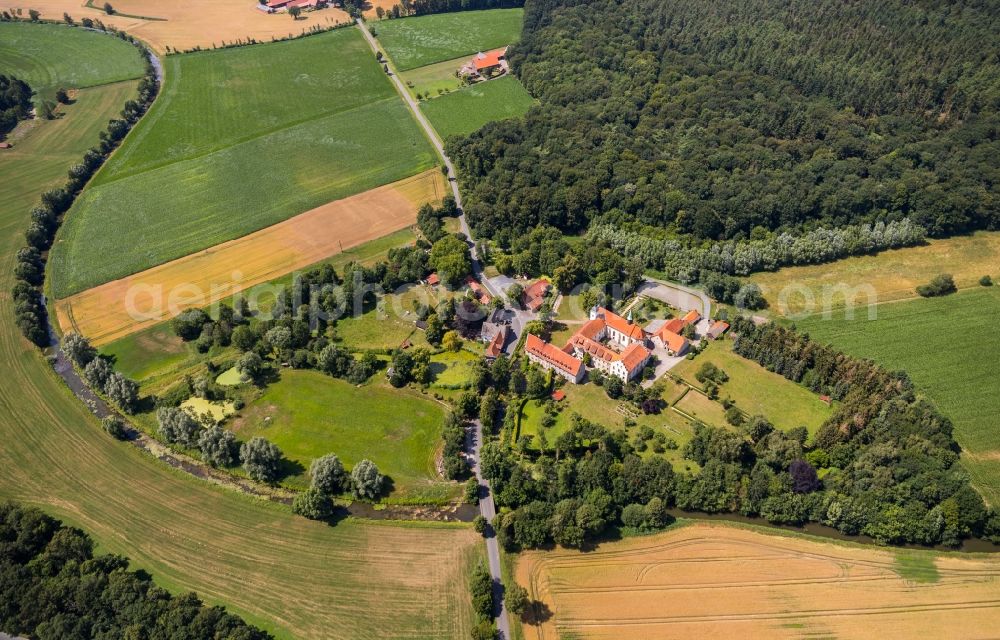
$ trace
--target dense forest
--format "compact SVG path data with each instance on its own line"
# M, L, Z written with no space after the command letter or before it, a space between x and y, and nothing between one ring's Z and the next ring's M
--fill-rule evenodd
M675 471L663 457L642 458L627 431L611 430L575 414L571 426L539 455L494 442L483 445L482 471L494 484L498 506L507 507L494 523L502 542L510 549L538 547L552 542L576 548L602 536L613 526L642 530L662 527L669 519L665 510L671 506L708 513L735 512L789 525L818 521L849 535L865 534L883 543L957 544L970 535L1000 541L1000 517L988 510L961 468L950 421L916 392L905 374L889 372L871 362L846 356L797 332L771 323L759 326L744 317L733 320L734 352L838 402L836 412L811 436L804 427L781 432L761 416L752 416L731 430L696 424L693 438L682 449L684 457L698 466L690 472Z
M93 555L94 543L85 532L66 526L36 509L9 503L0 503L0 630L41 640L67 640L89 638L148 640L179 638L194 640L264 640L272 637L219 607L205 607L193 593L175 596L156 586L145 572L128 570L128 560L120 555Z
M642 224L696 239L743 239L760 230L800 232L814 227L910 220L933 237L1000 225L1000 140L1000 12L989 2L880 2L752 0L695 0L687 2L584 0L534 0L526 5L523 36L510 55L511 65L539 104L524 118L490 124L472 136L448 141L467 195L466 210L476 231L505 245L522 232L540 224L578 233L595 220L616 225Z
M32 108L32 91L27 83L14 77L0 74L0 137L14 129L18 121L27 118Z

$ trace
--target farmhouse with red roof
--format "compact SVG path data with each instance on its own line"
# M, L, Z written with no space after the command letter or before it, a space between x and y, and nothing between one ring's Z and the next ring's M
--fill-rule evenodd
M484 52L479 52L460 69L459 73L464 76L470 76L474 78L487 78L506 73L509 68L506 58L508 47L505 47Z

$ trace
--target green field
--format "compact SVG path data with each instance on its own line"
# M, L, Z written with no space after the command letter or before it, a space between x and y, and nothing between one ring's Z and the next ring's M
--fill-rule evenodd
M806 388L733 353L731 340L711 341L708 349L693 360L685 360L671 370L671 374L678 376L694 386L701 386L695 376L699 368L706 362L712 363L726 372L730 379L720 387L720 398L731 398L738 408L751 415L759 414L767 417L776 427L786 430L805 425L811 433L815 432L832 413L831 407Z
M1000 379L997 375L1000 335L991 324L1000 314L1000 287L976 287L942 298L916 300L878 305L876 320L868 320L866 313L858 312L856 321L846 320L841 313L828 320L817 316L798 321L796 326L819 342L829 343L855 356L871 358L891 369L901 369L907 372L919 390L924 391L954 423L956 439L964 450L962 459L976 486L992 505L1000 505L1000 433L997 429L997 417L1000 413Z
M168 57L163 95L72 207L54 248L50 268L53 295L63 297L249 233L325 203L388 183L433 167L435 154L356 30L346 29L288 42Z
M79 28L50 24L34 24L5 22L0 24L0 72L25 80L36 93L36 99L54 100L55 91L59 88L81 89L140 77L144 70L144 64L138 50L130 44L110 35L98 34Z
M479 129L488 122L523 116L535 102L515 76L508 76L466 87L454 92L439 96L420 103L421 108L443 140L451 135L467 135Z
M99 551L128 555L134 568L149 570L158 584L176 593L194 590L209 603L222 604L282 638L467 638L473 621L466 579L471 564L481 555L482 539L468 527L381 524L347 519L334 527L292 516L287 507L255 500L174 471L130 445L110 439L84 405L73 397L40 353L22 338L11 320L13 312L10 295L0 296L0 355L7 382L0 386L0 497L23 500L86 530L99 543ZM13 149L0 155L0 289L10 291L14 255L24 242L22 234L40 192L64 184L67 170L98 140L98 133L136 91L134 81L84 90L59 120L37 123ZM95 49L102 47L106 36L88 34ZM107 57L108 71L121 61Z
M348 467L365 458L371 459L395 483L392 499L446 499L457 493L457 484L440 481L435 468L435 454L440 445L445 413L444 407L410 389L397 390L387 385L380 373L367 385L359 387L314 371L283 370L279 382L268 385L261 397L241 412L231 427L243 440L260 435L277 444L289 459L300 462L304 473L289 479L292 485L308 483L307 469L312 460L328 453L336 453Z
M454 12L382 21L372 25L372 29L381 44L399 71L405 71L426 65L504 46L519 41L523 16L523 8Z

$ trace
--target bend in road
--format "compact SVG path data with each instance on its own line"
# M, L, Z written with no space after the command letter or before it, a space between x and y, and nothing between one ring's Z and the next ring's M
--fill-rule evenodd
M418 123L422 127L441 158L448 171L448 177L459 214L460 227L467 240L469 246L474 277L481 282L491 296L496 297L502 293L494 289L491 282L483 276L477 250L465 215L457 180L457 175L453 164L445 151L443 143L436 131L421 111L417 103L411 96L394 70L390 69L389 76L399 94L409 108ZM366 39L373 52L377 54L380 50L377 42L362 19L358 18L355 23Z
M480 475L479 454L483 436L481 423L477 420L473 422L474 428L467 431L468 446L475 475L479 483L479 501L481 513L490 524L487 528L485 540L487 548L489 570L493 581L494 612L500 639L507 640L511 638L509 621L503 599L503 591L499 545L491 524L496 513L495 506L489 482ZM494 298L501 293L495 291L488 279L483 277L475 245L471 240L471 232L466 220L453 164L446 154L441 140L395 72L390 72L389 77L441 157L449 173L449 180L458 210L461 229L469 243L474 275ZM378 44L360 17L355 22L375 54L379 51Z

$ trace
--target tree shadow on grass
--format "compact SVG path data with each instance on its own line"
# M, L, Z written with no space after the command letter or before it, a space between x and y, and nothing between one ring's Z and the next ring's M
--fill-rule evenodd
M305 466L297 460L292 460L282 456L279 466L278 478L284 478L282 479L303 474L306 470Z

